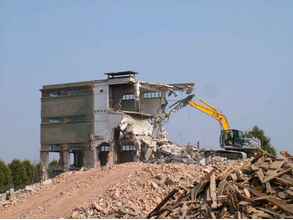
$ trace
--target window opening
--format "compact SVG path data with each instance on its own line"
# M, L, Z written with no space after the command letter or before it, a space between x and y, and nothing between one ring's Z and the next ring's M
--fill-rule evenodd
M135 151L136 149L134 145L122 145L122 151Z
M144 92L144 97L145 99L149 99L160 98L162 96L161 92L146 92L145 94Z
M122 100L134 100L135 98L136 97L132 94L125 94L124 96L123 94Z

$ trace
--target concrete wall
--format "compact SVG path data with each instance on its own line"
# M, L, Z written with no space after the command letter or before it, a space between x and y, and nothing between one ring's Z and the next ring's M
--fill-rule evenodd
M152 99L146 99L142 98L141 101L141 112L148 114L150 114L154 115L158 113L161 108L161 100L160 98Z
M47 117L63 116L80 115L90 115L92 111L92 95L85 95L83 96L68 96L64 97L48 98L43 98L42 101L42 110L41 112L42 118Z
M122 114L118 112L111 111L110 108L110 103L109 99L110 95L110 86L107 84L96 84L96 86L94 96L94 129L95 135L98 140L103 141L107 143L111 142L113 138L113 129L118 126L120 121L122 117ZM116 94L116 90L114 89L115 90L115 94ZM119 84L118 87L120 88Z
M41 144L44 145L56 144L71 143L88 143L89 136L92 132L93 128L93 95L87 95L64 96L56 97L50 97L42 98L42 106L41 114L42 118L41 133ZM53 123L49 120L55 117L62 119L61 122ZM79 119L74 117L81 117Z
M44 145L56 144L71 143L87 143L89 138L89 134L91 133L92 123L90 122L85 122L83 123L74 123L58 124L42 125L41 128L41 144Z

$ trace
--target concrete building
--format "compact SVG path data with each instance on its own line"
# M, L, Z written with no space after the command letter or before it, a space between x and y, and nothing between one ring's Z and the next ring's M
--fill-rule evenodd
M155 140L162 135L162 122L167 104L167 96L180 92L190 93L194 87L193 83L175 84L160 84L144 82L137 79L137 72L127 71L123 72L111 73L106 73L107 79L72 83L49 85L44 86L41 90L42 95L41 100L41 146L40 155L44 178L46 178L50 151L59 153L59 162L60 166L64 171L69 170L71 166L76 168L84 166L90 168L102 165L132 161L137 160L144 160L147 155L148 148L155 148Z

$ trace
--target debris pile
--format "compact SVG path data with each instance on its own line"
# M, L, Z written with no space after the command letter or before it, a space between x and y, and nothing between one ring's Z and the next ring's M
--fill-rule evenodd
M176 164L149 164L141 163L136 166L142 166L142 169L124 179L123 182L111 186L91 204L86 207L79 207L73 210L71 217L76 218L143 218L174 188L191 186L194 180L198 179L207 173L204 167L196 165Z
M148 162L157 164L170 163L177 163L194 164L198 164L200 160L203 156L199 151L198 149L191 145L177 145L169 141L168 142L160 143L159 141L157 149L154 153L153 159L152 159L146 162Z
M219 170L220 169L225 169L225 165L226 166L230 164L232 160L230 160L224 157L216 156L209 156L207 157L201 158L205 160L204 165L208 165L216 168ZM234 160L235 162L237 161L235 160ZM239 162L241 161L240 159Z
M244 161L228 166L221 172L217 169L213 169L199 181L195 180L193 187L178 187L173 189L158 205L155 209L148 214L147 218L242 218L293 218L293 161L287 158L278 159L267 155L253 159Z

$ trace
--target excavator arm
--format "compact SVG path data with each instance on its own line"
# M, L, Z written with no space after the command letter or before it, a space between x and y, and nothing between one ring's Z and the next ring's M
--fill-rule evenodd
M189 100L191 101L188 101L188 105L208 115L218 121L223 130L228 130L230 129L230 125L228 120L225 115L220 112L216 109L205 102L204 103L201 99L200 102L202 103L197 102L193 100Z
M208 115L218 121L220 125L223 130L228 130L230 129L230 125L228 120L224 114L223 114L214 107L209 104L201 99L198 98L199 101L197 101L193 100L194 96L195 95L190 95L185 98L174 103L170 108L174 109L178 109L177 110L184 107L184 106L188 105Z

